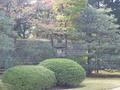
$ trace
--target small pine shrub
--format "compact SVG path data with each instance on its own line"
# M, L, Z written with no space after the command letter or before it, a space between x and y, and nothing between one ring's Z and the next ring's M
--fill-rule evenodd
M13 89L11 90L46 90L50 88L55 85L56 81L56 79L54 74L55 73L41 66L18 66L7 70L3 76L2 81L4 82L2 83L7 83L13 86Z
M56 77L57 81L57 85L60 86L74 87L79 86L81 82L85 79L86 76L85 71L79 64L71 60L67 59L64 59L58 58L56 59L48 59L40 63L40 65L44 66L45 67L46 67L54 72L55 72Z

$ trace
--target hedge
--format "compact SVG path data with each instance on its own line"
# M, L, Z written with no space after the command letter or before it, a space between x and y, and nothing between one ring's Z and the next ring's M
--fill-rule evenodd
M3 83L0 81L0 90L7 90Z
M87 71L91 70L92 73L93 69L94 64L93 66L90 66L86 63L88 63L88 56L79 56L75 55L77 56L68 56L67 58L71 59L76 62L80 65L85 69L87 75L90 73Z
M11 86L12 88L12 86L8 84L3 83L0 79L0 90L12 90Z
M60 86L74 87L79 86L81 82L85 79L86 75L85 70L77 63L69 59L56 58L54 59L48 59L40 63L39 65L41 65L45 67L46 67L54 72L55 72L56 77L57 81L57 85Z
M41 66L18 66L7 70L3 76L2 81L5 83L7 83L13 86L13 89L11 90L46 90L50 88L55 85L56 81L56 79L54 74L55 73Z

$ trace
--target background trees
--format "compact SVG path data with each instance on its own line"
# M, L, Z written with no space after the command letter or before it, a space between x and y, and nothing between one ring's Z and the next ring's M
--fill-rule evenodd
M104 8L105 9L109 8L112 10L107 14L111 15L111 14L115 16L116 19L117 17L117 22L116 23L120 25L120 4L119 6L120 2L119 0L89 0L89 4L90 4L96 8Z
M7 17L4 11L0 11L0 68L5 67L3 66L9 67L10 63L13 58L12 57L12 52L14 51L15 47L14 46L16 38L16 34L13 30L13 25L14 21L9 17Z
M102 58L103 53L106 48L110 48L110 50L113 45L116 46L117 43L115 43L117 34L116 31L117 33L118 24L117 26L114 22L117 20L114 17L106 15L107 14L104 14L100 11L91 7L88 7L80 16L77 20L77 25L76 23L77 27L77 34L79 38L80 36L80 39L78 39L83 41L82 45L83 44L84 44L88 50L88 62L87 62L89 66L89 68L88 72L90 73L91 71L90 67L94 65L90 65L92 64L91 60L93 60L93 59L98 61L99 60L105 61L104 60L104 58Z
M84 10L84 9L87 5L87 0L74 0L76 1L71 0L67 0L63 1L65 0L60 0L58 1L54 0L53 7L53 11L56 15L57 25L57 29L60 30L67 31L65 30L70 30L74 28L73 20L80 14L80 11Z
M10 18L6 16L4 11L0 11L0 49L6 49L6 50L8 49L12 49L14 47L13 42L14 40L12 39L14 39L16 34L15 33L12 29L13 29L12 25L13 27L12 23L13 25L13 20Z
M112 52L114 53L118 52L118 56L119 55L119 51L115 48L120 46L119 45L120 42L119 37L120 32L118 29L119 26L115 24L119 24L118 19L120 19L116 16L116 12L117 12L118 16L119 14L116 10L120 7L114 7L120 2L116 0L89 0L89 3L87 3L87 0L74 0L76 1L70 0L58 0L60 1L54 0L46 0L38 1L18 0L10 0L6 2L5 2L3 6L4 6L4 12L1 12L1 29L1 42L3 40L3 36L9 38L5 40L8 40L12 38L15 38L14 31L18 32L17 33L17 38L27 39L35 32L37 32L36 37L37 35L39 36L42 32L40 31L46 31L44 36L50 38L47 34L52 32L56 32L56 30L61 33L66 32L71 36L67 38L71 42L74 38L79 41L85 46L86 46L88 58L88 65L91 65L91 59L100 60L102 55L105 51L107 49L111 50L111 48L116 52ZM111 11L107 11L109 7L110 9L111 7ZM8 42L10 41L5 41Z

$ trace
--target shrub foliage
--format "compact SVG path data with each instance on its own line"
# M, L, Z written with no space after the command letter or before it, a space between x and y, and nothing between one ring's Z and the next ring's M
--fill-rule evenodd
M49 69L55 72L56 77L57 81L57 85L62 86L74 87L79 86L81 82L85 79L86 73L85 75L85 70L77 63L71 60L67 59L64 59L58 58L56 59L48 59L40 63L40 65L41 65L48 68Z
M46 90L52 87L56 82L56 81L55 77L54 72L51 71L41 66L18 66L7 70L3 76L3 79L2 79L4 83L8 83L8 84L12 85L13 89L11 90Z
M8 84L4 83L0 80L0 90L12 90L12 86Z

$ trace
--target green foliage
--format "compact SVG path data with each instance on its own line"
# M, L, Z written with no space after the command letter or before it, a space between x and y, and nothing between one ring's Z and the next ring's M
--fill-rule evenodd
M62 86L68 86L72 87L80 85L80 83L84 80L86 75L85 76L85 72L84 70L80 65L73 61L68 59L57 58L55 59L48 59L40 63L40 65L41 65L48 68L49 69L55 72L56 77L57 81L57 85Z
M116 16L114 17L117 18L117 24L119 24L120 26L120 9L119 11L120 5L119 6L120 2L119 0L87 0L89 1L89 5L90 3L93 7L98 8L103 8L105 11L108 7L109 8L112 10L107 14L112 15Z
M66 30L64 31L69 30L73 30L74 28L74 26L72 22L76 17L78 14L79 16L79 12L83 10L84 10L87 5L87 0L58 0L60 1L54 0L53 7L53 11L56 15L57 25L57 30Z
M120 1L118 0L111 0L113 1L108 0L104 0L104 4L106 4L106 7L111 8L113 10L108 14L112 14L116 17L114 18L117 18L117 22L120 26L120 8L119 10L120 6Z
M12 31L12 26L13 20L6 16L5 13L6 12L0 11L0 49L5 49L6 50L13 49L14 45L13 43L13 39L11 37L13 32Z
M1 81L0 82L0 90L12 90L12 86L8 84L6 84Z
M86 64L88 59L88 56L79 56L75 55L77 56L71 56L67 57L73 60L79 64L82 65Z
M53 9L56 13L63 14L64 15L75 14L79 12L84 9L87 3L87 0L74 0L76 1L70 0L58 0L60 1L54 0Z
M82 43L88 50L88 67L90 67L92 66L91 61L92 59L101 60L99 59L103 60L105 60L100 57L104 55L103 53L104 49L108 48L109 47L115 46L117 38L116 40L116 37L119 36L115 33L119 30L117 30L118 27L119 26L114 23L116 20L113 16L109 16L100 11L89 6L82 14L81 12L81 16L77 19L77 31L76 29L77 34L76 35L80 38L78 39L84 41L84 43ZM91 68L87 68L89 69Z
M91 7L88 7L82 14L81 12L81 16L77 19L77 31L78 37L79 37L83 40L88 44L92 46L91 48L97 49L96 48L96 46L103 46L103 47L107 45L107 47L110 43L114 42L115 38L117 35L116 33L118 30L117 31L118 25L117 25L113 23L117 20L112 16L109 16L105 14L102 13L102 12Z
M49 58L53 58L55 54L55 49L54 51L52 47L51 46L51 45L49 41L34 40L33 40L18 40L16 46L16 47L20 47L15 50L17 51L16 60L12 63L17 62L21 62L21 63L25 61L29 61L35 63L35 64L40 62L41 61L42 61Z
M89 66L87 62L88 60L88 56L70 56L67 58L69 58L76 62L80 65L85 69L87 76L88 74L88 73L89 68L92 72L93 68Z
M9 50L13 49L14 47L14 43L13 39L7 36L7 35L2 32L0 34L0 43L1 41L0 45L0 49Z
M41 66L17 66L19 67L15 67L7 70L3 76L2 82L3 81L5 83L7 83L13 86L13 89L11 90L45 90L50 88L55 85L56 81L55 76L53 72Z
M11 33L11 30L13 21L10 17L6 16L5 12L1 10L0 11L0 31L2 31L6 34Z
M8 67L8 63L10 63L6 61L9 61L11 59L12 59L11 53L12 55L11 51L15 50L14 49L14 37L13 33L15 32L12 31L12 27L13 21L10 17L6 16L5 12L1 10L0 11L0 53L1 51L0 58L0 68L3 68L5 64L5 67ZM6 53L6 57L5 55Z
M116 35L114 34L118 27L119 26L113 23L117 20L112 16L109 16L105 14L104 14L100 11L91 7L89 7L82 13L81 14L81 15L77 21L78 29L78 31L81 31L87 34L87 35L90 34L89 36L91 36L91 39L93 37L97 38L95 37L99 37L102 38L99 36L97 36L102 34L105 35L109 35L111 34Z
M6 90L4 85L0 80L0 90Z

